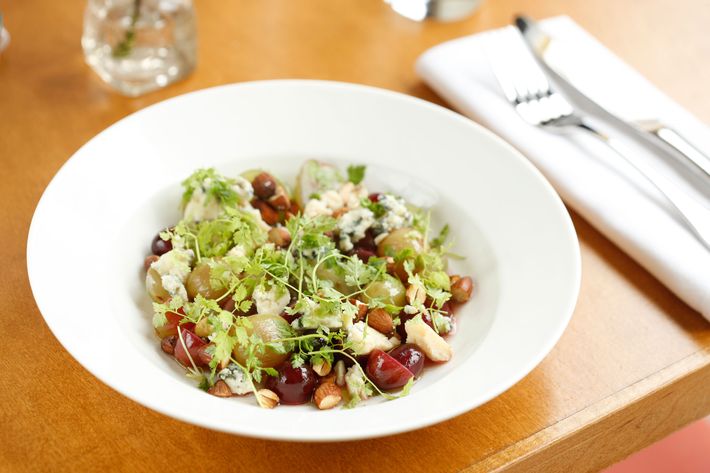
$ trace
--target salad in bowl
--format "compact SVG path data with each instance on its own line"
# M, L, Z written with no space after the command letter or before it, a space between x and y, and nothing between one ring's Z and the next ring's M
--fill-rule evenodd
M446 338L456 332L455 309L472 298L472 277L447 274L448 253L448 225L435 232L430 226L430 214L394 194L364 187L365 166L350 166L343 172L333 164L311 160L304 162L291 192L278 178L263 170L249 170L238 176L225 176L212 169L198 169L183 182L182 219L156 235L144 263L147 292L153 302L153 324L163 351L175 359L200 388L217 397L253 395L258 406L269 408L313 402L317 408L351 407L374 395L392 399L406 395L427 366L448 362L454 354Z

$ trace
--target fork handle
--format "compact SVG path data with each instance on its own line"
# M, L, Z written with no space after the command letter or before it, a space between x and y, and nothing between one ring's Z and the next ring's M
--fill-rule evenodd
M632 154L626 153L608 136L585 123L578 123L578 127L603 141L611 149L630 164L665 196L668 201L672 204L701 242L710 251L710 209L684 191L643 160Z

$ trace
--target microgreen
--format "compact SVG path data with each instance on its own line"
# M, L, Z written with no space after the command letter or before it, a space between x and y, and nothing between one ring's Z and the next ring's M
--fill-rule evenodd
M363 180L365 176L366 166L364 165L349 165L347 169L348 180L352 183L356 185L360 184Z

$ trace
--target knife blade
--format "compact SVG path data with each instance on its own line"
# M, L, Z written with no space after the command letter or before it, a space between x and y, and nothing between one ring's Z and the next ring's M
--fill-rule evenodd
M554 80L571 90L580 97L600 115L610 120L620 127L643 139L647 142L679 159L697 174L710 178L710 158L698 149L680 133L657 120L633 121L627 121L616 115L588 96L570 81L550 57L558 47L557 40L553 38L543 31L536 22L528 17L520 15L515 17L515 24L533 54L544 67L546 72L552 76Z

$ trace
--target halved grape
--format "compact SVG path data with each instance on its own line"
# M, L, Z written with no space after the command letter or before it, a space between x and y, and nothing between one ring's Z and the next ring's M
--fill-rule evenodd
M366 372L369 378L376 386L382 390L390 390L399 388L403 386L415 375L401 363L380 349L376 349L371 352L368 360Z
M279 314L257 314L247 318L251 326L246 329L248 335L256 334L265 342L269 342L293 336L294 332L290 325ZM255 353L255 355L263 367L274 367L280 364L290 356L290 350L282 353L270 347L266 347L262 352ZM234 357L240 364L245 365L248 358L248 352L247 347L237 344L233 350ZM287 350L292 344L286 343L284 348Z

